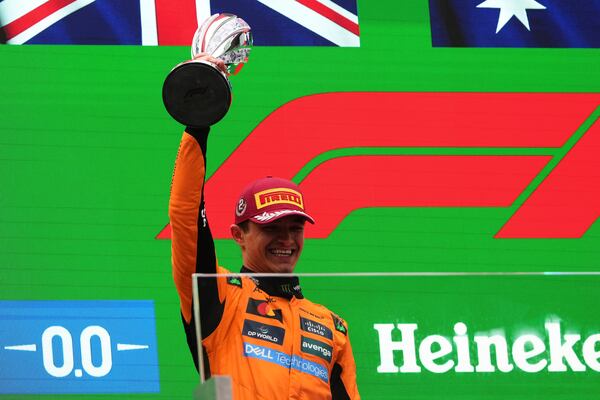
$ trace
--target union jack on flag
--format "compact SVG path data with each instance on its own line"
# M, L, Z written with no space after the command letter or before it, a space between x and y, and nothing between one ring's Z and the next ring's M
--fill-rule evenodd
M256 45L275 46L335 46L356 47L360 45L358 16L356 0L0 0L0 25L4 30L8 44L108 44L139 45L189 45L199 24L212 14L224 12L235 14L247 21L252 28Z

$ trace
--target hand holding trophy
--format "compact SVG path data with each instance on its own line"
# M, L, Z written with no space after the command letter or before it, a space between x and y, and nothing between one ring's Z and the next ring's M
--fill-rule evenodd
M252 44L252 36L249 25L242 19L234 15L222 13L213 15L200 26L194 35L191 52L193 59L179 64L169 73L163 85L162 95L164 104L169 114L176 120L184 125L197 127L213 125L223 118L229 108L231 101L231 85L228 79L228 75L237 73L247 60Z

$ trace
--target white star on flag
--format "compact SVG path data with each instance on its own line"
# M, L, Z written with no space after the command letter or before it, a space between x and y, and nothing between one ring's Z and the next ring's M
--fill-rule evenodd
M546 7L534 0L487 0L476 6L479 8L499 8L500 12L496 32L497 33L503 28L510 19L514 16L530 31L530 28L526 9L546 9Z

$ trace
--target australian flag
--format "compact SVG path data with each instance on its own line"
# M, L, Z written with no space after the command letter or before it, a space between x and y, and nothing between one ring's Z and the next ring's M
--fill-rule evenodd
M526 47L561 48L600 48L600 0L429 0L432 41L433 46L446 47Z
M0 0L0 25L9 44L113 44L136 45L189 45L197 27L212 14L225 12L235 14L246 20L252 28L256 45L277 46L337 46L356 47L360 46L357 0Z

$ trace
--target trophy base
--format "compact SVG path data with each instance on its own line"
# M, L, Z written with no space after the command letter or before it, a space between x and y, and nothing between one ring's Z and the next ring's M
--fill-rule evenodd
M177 121L184 125L197 127L210 126L221 120L227 112L231 103L231 87L224 74L207 62L191 60L178 65L169 73L163 85L162 95L164 104L169 114Z

